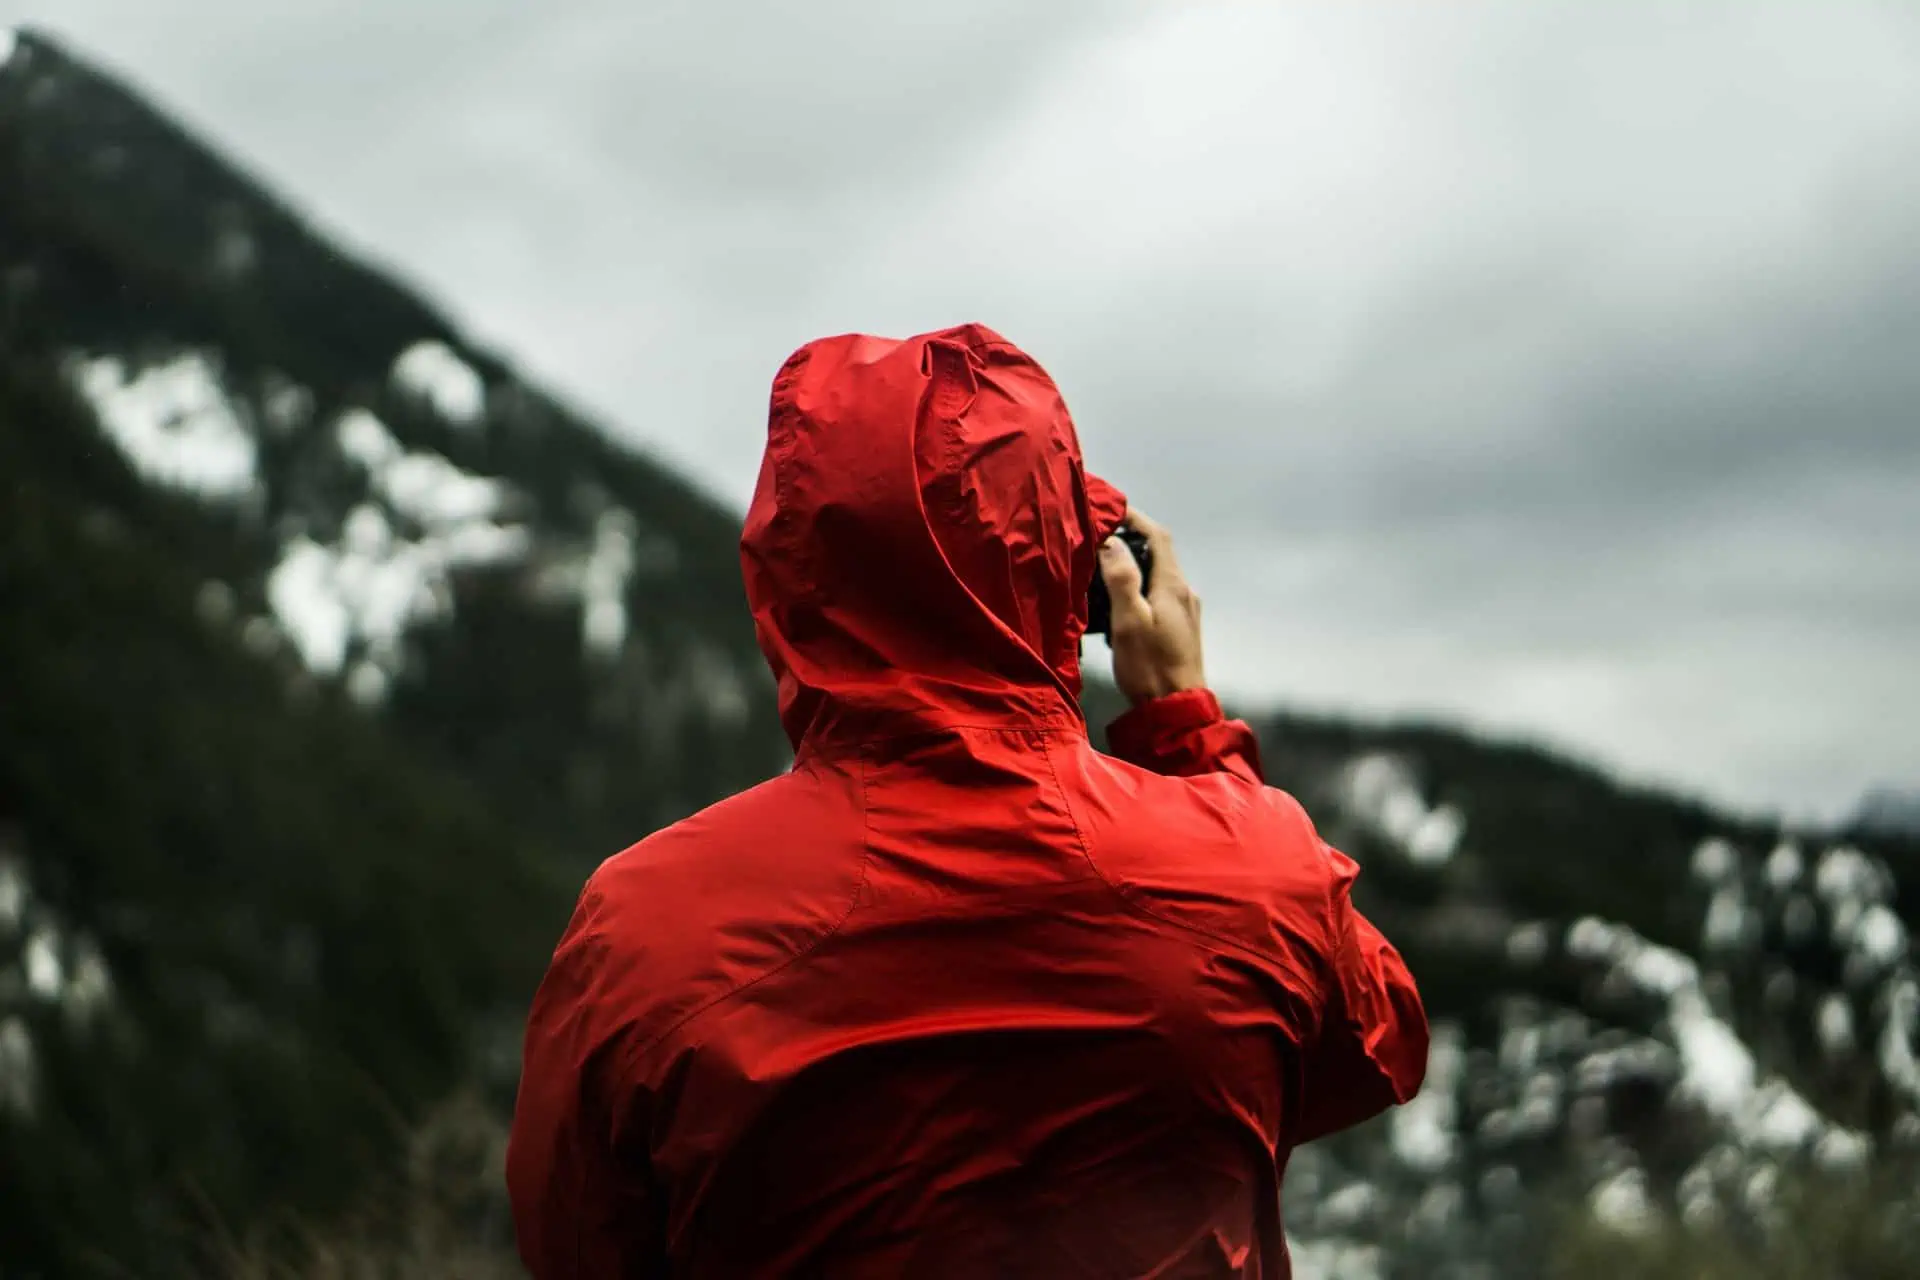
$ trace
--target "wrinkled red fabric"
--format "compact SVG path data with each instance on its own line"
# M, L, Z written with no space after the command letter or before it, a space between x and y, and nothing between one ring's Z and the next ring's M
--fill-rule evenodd
M1356 865L1324 844L1295 800L1263 783L1253 735L1203 690L1145 703L1113 725L1110 757L1092 749L1078 707L1078 651L1096 548L1125 515L1124 498L1086 472L1061 395L1036 362L987 329L970 326L900 341L852 335L810 343L775 378L765 459L741 543L747 594L796 754L792 771L643 840L602 865L587 884L532 1008L507 1169L521 1252L534 1277L1285 1277L1279 1185L1290 1148L1412 1097L1424 1073L1428 1030L1414 984L1397 954L1349 903Z

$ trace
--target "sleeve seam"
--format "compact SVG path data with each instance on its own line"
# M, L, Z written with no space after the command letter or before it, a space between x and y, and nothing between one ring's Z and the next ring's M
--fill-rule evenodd
M1139 900L1124 887L1109 876L1094 857L1065 787L1061 784L1050 744L1043 744L1043 754L1056 790L1070 822L1083 858L1099 881L1133 914L1193 938L1201 939L1262 962L1290 968L1282 958L1266 953L1262 949L1223 935L1167 917Z
M862 837L862 853L858 874L846 907L830 926L804 947L772 967L709 998L675 1020L668 1026L645 1040L628 1055L629 1067L637 1073L645 1059L665 1041L703 1015L805 961L841 931L862 903L869 885L873 859L873 848L870 830L867 763L863 756L860 760L860 782Z

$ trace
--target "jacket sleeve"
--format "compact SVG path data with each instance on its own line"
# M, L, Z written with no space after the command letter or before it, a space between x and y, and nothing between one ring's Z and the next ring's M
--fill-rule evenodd
M667 1276L659 1202L645 1164L645 1107L642 1093L621 1075L618 1038L608 1033L610 1019L601 996L607 948L597 926L601 900L589 883L536 995L526 1031L521 1078L507 1156L507 1181L521 1258L534 1280L574 1280L587 1277L653 1278Z
M1321 841L1308 824L1307 839L1329 859L1324 923L1327 996L1318 1037L1303 1049L1303 1095L1293 1142L1303 1143L1353 1125L1412 1098L1424 1080L1430 1032L1417 987L1400 954L1350 902L1358 866L1351 858ZM1109 728L1109 746L1117 757L1158 773L1180 777L1225 771L1264 784L1256 738L1245 722L1227 720L1215 695L1200 688L1145 702L1118 718Z
M1263 781L1258 744L1252 729L1242 721L1227 720L1216 696L1208 689L1193 689L1141 703L1115 720L1108 728L1109 748L1116 757L1145 769L1168 776L1192 776L1215 772L1229 772L1254 782Z
M1357 863L1339 851L1323 844L1332 872L1328 904L1328 994L1317 1039L1304 1049L1304 1088L1293 1143L1305 1143L1359 1123L1412 1098L1423 1084L1428 1059L1429 1027L1417 986L1399 953L1351 902L1351 888L1358 871Z

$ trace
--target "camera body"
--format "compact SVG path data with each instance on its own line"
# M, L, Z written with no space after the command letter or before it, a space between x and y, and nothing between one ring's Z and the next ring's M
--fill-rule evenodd
M1107 637L1111 645L1111 601L1103 575L1097 567L1089 591L1087 633ZM1142 574L1142 594L1151 589L1152 555L1146 535L1124 525L1115 533L1132 555Z

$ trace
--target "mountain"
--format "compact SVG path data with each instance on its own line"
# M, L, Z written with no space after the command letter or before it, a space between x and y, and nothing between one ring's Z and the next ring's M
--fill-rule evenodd
M1854 829L1871 833L1895 836L1920 837L1920 789L1902 789L1889 786L1872 788L1861 801L1852 820Z
M783 768L788 757L738 584L737 513L567 408L408 289L329 245L293 210L135 94L43 35L0 44L0 972L0 1277L215 1274L240 1254L294 1256L391 1185L421 1177L421 1139L450 1107L469 1120L485 1165L514 1085L519 1018L581 880L598 860L660 825ZM1437 1022L1430 1086L1411 1108L1295 1155L1287 1213L1306 1276L1533 1276L1602 1238L1651 1249L1667 1232L1765 1239L1801 1186L1887 1187L1859 1240L1898 1220L1901 1171L1920 1142L1919 989L1907 940L1920 912L1920 840L1875 828L1800 832L1614 780L1574 760L1445 728L1257 714L1271 779L1302 796L1330 838L1363 860L1362 903L1406 950ZM461 1249L504 1250L497 1181L485 1173L453 1224ZM1112 688L1091 685L1086 710L1097 726L1119 708Z
M394 1126L471 1077L510 1097L520 1014L586 869L642 833L781 768L786 754L738 588L736 516L666 470L619 447L455 332L419 298L331 249L292 212L123 88L34 34L22 34L0 74L0 760L0 1253L0 1274L76 1274L95 1252L145 1273L166 1240L202 1226L244 1224L280 1203L328 1209L393 1145Z

